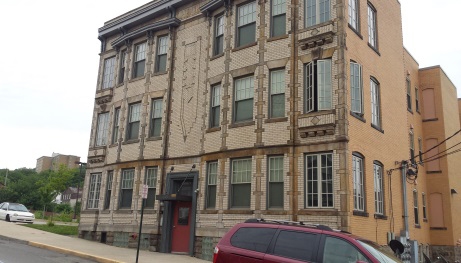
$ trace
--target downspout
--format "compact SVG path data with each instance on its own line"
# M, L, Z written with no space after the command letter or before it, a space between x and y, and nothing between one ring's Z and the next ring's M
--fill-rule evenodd
M291 162L291 171L290 182L292 187L291 192L292 193L291 198L292 221L297 221L298 199L298 182L297 165L295 165L295 160L297 160L295 153L296 149L297 133L296 131L297 127L297 122L298 114L296 114L297 110L297 101L296 96L298 92L297 77L298 76L297 71L298 64L297 43L298 14L298 0L292 0L292 11L291 15L292 19L291 28L291 95L291 105L292 109L291 120L291 146L292 154L290 162Z
M407 200L406 181L407 165L407 161L402 161L401 166L402 189L403 212L404 222L404 228L399 235L403 236L404 235L407 241L409 238L409 233L408 228L409 230L408 215L408 207Z

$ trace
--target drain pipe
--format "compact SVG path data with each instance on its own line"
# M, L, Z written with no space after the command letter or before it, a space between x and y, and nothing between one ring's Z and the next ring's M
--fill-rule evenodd
M404 228L401 232L400 236L405 236L406 240L410 239L409 238L409 232L408 213L407 193L406 183L407 163L407 161L402 161L401 166L402 189L403 197L402 195L403 206Z

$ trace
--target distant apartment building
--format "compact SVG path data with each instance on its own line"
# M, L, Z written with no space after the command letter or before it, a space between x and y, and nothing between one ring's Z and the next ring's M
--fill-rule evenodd
M43 156L37 159L36 167L35 169L37 173L39 173L46 170L57 170L61 164L64 165L69 168L77 168L78 166L78 162L80 161L80 157L71 155L65 155L57 153L53 153L51 157L45 156Z
M423 253L433 258L443 255L453 261L460 260L461 249L455 246L456 239L461 237L461 218L454 216L461 205L461 182L458 178L461 165L455 148L460 140L460 103L456 96L456 88L439 66L420 69L418 63L403 46L400 3L396 0L382 1L375 0L235 1L208 0L204 1L165 0L151 2L107 22L99 30L101 51L79 229L80 237L122 247L132 246L131 234L139 229L143 184L148 186L140 248L169 253L184 253L210 261L214 246L230 227L249 218L262 218L320 223L359 235L381 244L397 238L406 244L405 261L422 262Z

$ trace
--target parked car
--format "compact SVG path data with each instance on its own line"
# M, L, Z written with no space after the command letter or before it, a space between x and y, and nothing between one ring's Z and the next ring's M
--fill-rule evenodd
M243 223L238 224L225 234L214 249L213 263L283 263L319 262L328 263L366 263L397 263L402 261L396 257L390 248L381 246L371 241L353 235L344 231L334 230L327 226L321 225L310 225L298 222L257 219L250 219ZM396 247L394 241L398 244L396 251L399 254L403 252L403 246L398 240L393 240L392 249Z
M29 210L22 204L5 202L0 204L0 219L4 219L5 221L12 222L20 222L33 223L35 218L34 214L29 212Z

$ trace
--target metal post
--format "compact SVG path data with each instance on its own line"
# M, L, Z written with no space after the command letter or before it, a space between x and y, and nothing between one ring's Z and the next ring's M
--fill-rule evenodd
M136 263L138 263L139 252L141 236L142 228L143 219L143 215L144 207L146 199L143 198L142 201L141 216L139 229L138 240L137 250L136 257Z
M79 179L77 185L77 193L76 202L74 208L74 214L73 218L75 221L76 217L77 211L77 206L79 197L79 193L80 189L79 188L80 182L82 175L82 166L87 164L82 162L81 162L77 162L75 163L79 164L80 168L79 175Z
M5 184L5 188L7 184L8 170L8 169L6 169L5 183L4 186Z

